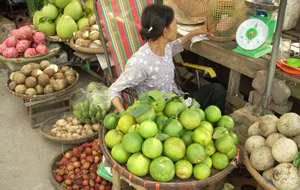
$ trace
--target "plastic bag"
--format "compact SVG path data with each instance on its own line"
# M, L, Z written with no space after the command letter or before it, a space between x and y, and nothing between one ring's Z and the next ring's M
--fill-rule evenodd
M74 96L73 101L73 112L74 114L81 122L89 124L93 123L93 124L98 122L105 117L110 108L111 104L110 97L109 99L108 92L108 88L104 84L95 82L92 82L88 84L86 88L81 88L81 91Z

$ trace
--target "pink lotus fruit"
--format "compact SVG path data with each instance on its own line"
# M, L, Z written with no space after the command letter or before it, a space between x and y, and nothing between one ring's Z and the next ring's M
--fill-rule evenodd
M37 53L36 52L35 48L29 48L25 50L24 55L26 57L36 56Z
M18 36L18 38L23 40L28 39L30 39L33 33L33 31L30 27L26 26L24 26L18 29L17 38Z
M42 54L47 54L48 52L48 48L43 44L38 44L36 48L36 52L39 54L44 55Z
M10 31L10 36L16 36L17 37L18 30L16 29Z
M31 46L32 48L36 48L38 44L34 43L32 43Z
M3 55L3 52L8 48L6 44L4 43L3 42L0 46L0 55Z
M40 44L44 42L46 38L46 35L44 33L40 32L36 32L35 34L34 32L33 39L34 37L34 42L38 44Z
M23 52L28 48L30 47L31 42L27 40L19 40L16 46L17 51L19 52Z
M17 48L11 47L7 48L3 53L4 57L9 58L14 58L18 57L18 51L15 49Z
M5 41L5 45L6 43L7 47L15 47L16 43L17 45L18 40L15 36L12 36L8 37Z

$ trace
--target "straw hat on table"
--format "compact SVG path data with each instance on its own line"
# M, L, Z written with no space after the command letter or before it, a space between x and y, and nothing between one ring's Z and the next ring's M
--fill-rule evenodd
M179 24L198 24L203 22L206 20L207 12L207 8L208 0L163 0L163 4L169 6L174 9L175 17L176 19Z

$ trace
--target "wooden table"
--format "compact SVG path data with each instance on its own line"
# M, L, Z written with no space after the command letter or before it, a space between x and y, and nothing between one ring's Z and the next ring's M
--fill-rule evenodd
M206 58L210 60L226 67L230 69L230 73L229 77L227 93L227 101L233 105L237 107L242 107L246 102L238 97L241 75L244 75L253 79L256 75L256 72L260 70L269 70L270 55L266 55L261 58L253 58L236 53L231 51L238 46L235 41L226 42L222 43L209 40L210 41L203 41L194 43L191 47L191 42L189 42L184 45L184 49L192 52L202 57ZM300 79L293 75L287 74L276 67L276 77L285 80L287 85L291 88L292 94L296 98L300 99Z

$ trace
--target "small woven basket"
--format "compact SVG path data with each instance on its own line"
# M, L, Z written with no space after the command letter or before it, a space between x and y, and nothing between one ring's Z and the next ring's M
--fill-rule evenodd
M177 22L181 24L198 24L203 22L206 20L207 12L207 4L208 0L164 0L163 3L164 4L173 8Z
M239 26L246 18L246 16L247 8L245 3L244 0L210 0L208 3L208 11L207 22L208 28L209 30L214 32L214 36L208 36L211 40L223 42L230 41L234 40L235 38L236 31Z

